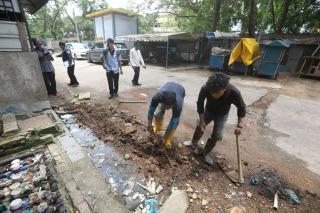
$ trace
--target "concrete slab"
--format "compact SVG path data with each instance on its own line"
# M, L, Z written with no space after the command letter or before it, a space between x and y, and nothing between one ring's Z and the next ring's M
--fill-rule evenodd
M267 116L270 124L270 128L276 131L283 133L285 135L276 138L276 144L285 151L306 162L309 169L319 175L320 175L320 154L319 156L320 145L319 141L320 135L320 102L310 100L300 99L283 95L280 95L274 103L272 103L267 112Z
M46 127L50 125L54 124L54 121L45 114L46 115L41 115L33 117L23 120L18 120L19 127L20 127L22 131L26 131L30 129L38 129Z
M14 114L10 113L8 114L6 114L2 116L3 126L3 133L5 136L5 134L19 130L19 128Z
M185 213L188 208L189 204L188 196L187 196L186 192L180 190L176 190L172 192L172 193L169 197L165 202L164 204L160 209L160 213Z
M82 100L86 100L90 99L91 94L89 93L91 92L84 92L86 93L81 93L79 94L79 98L77 99Z
M64 149L64 150L71 161L71 162L75 162L84 158L84 155L82 151L80 146L79 145L75 140L74 138L67 134L66 134L62 136L57 137L59 138L57 139L61 142L60 143Z

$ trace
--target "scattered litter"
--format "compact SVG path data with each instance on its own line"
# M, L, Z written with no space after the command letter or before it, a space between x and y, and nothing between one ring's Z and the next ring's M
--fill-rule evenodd
M232 199L232 197L236 195L236 192L232 191L228 191L230 192L225 193L225 198L228 199Z
M203 141L201 141L200 144L203 145L206 143Z
M276 192L274 198L273 209L277 210L278 208L278 192Z
M97 144L93 143L91 145L90 143L90 148L93 149L97 146L95 145Z
M155 199L148 199L144 201L144 203L146 207L148 213L158 213L159 211L159 207L158 209L159 202Z
M292 203L298 205L300 204L300 200L298 196L297 196L295 192L289 189L280 189L281 193L287 197Z
M147 184L147 188L148 192L152 195L155 195L156 193L156 183L151 177L150 180Z
M193 193L191 196L193 200L197 199L198 197L196 193Z
M192 145L192 141L184 141L183 144L185 146L191 146Z
M158 194L164 189L160 184L156 190L156 194Z
M258 185L260 182L259 177L257 175L253 175L252 177L251 175L250 181L252 185Z
M218 195L221 194L217 191L214 191L213 194L214 195Z

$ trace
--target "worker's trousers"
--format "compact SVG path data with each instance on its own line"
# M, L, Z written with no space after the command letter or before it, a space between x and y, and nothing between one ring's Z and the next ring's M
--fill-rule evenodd
M204 116L204 121L206 125L206 126L213 121L214 123L213 129L212 132L211 137L207 142L203 154L205 154L209 153L213 149L216 144L217 141L222 141L225 127L228 118L228 114L223 115L211 113L212 112L205 111ZM199 140L200 140L203 135L204 132L201 130L200 125L200 120L197 121L197 126L193 135L192 142L193 145L197 145Z

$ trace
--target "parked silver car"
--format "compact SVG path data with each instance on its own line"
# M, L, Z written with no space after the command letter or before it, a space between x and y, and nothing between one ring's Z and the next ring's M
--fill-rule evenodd
M66 43L66 48L67 46L70 50L72 54L72 55L76 60L81 58L82 59L86 59L87 53L89 49L85 44L79 43Z
M87 59L89 63L95 62L102 63L103 59L103 50L106 49L106 45L102 43L95 43L95 45L88 51L87 55ZM129 50L125 44L123 43L114 43L115 46L120 53L122 59L121 60L122 64L124 65L128 65L129 63Z

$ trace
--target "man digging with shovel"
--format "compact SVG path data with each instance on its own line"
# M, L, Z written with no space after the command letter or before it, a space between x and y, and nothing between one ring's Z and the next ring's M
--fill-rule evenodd
M228 75L218 72L209 77L208 81L206 83L201 89L198 97L197 106L197 111L199 114L199 120L191 141L183 142L187 146L191 146L192 149L196 150L197 148L198 142L201 138L204 132L207 125L212 121L214 122L213 130L211 136L207 141L202 153L204 157L204 160L207 164L212 165L214 164L214 160L211 152L215 146L218 141L222 141L224 129L226 124L231 106L233 103L237 108L238 122L235 131L235 135L240 135L243 127L244 118L246 113L246 106L239 90L229 83L230 78ZM206 105L204 108L204 102L206 99Z

